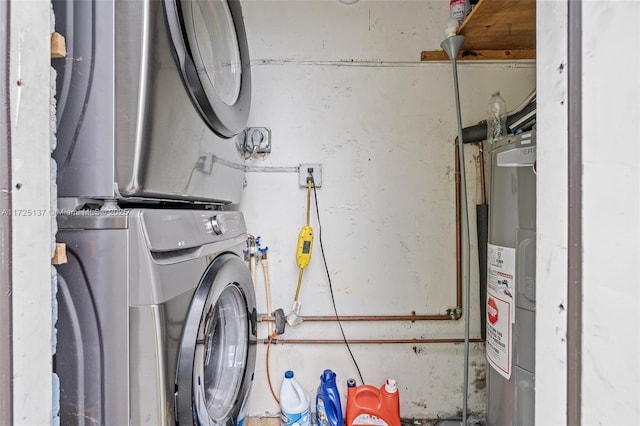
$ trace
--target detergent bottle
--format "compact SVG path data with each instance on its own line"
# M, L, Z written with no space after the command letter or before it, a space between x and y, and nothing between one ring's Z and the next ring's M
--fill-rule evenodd
M366 425L387 426L400 426L399 393L394 379L388 379L379 389L370 385L362 385L356 387L356 383L354 379L347 380L347 389L346 426Z
M295 381L293 371L285 371L284 379L281 387L279 396L281 413L281 426L310 426L311 422L310 413L310 400L305 390Z
M325 369L323 373L320 377L320 383L317 390L316 399L316 418L318 426L343 426L343 416L340 398L336 383L336 373L329 369Z

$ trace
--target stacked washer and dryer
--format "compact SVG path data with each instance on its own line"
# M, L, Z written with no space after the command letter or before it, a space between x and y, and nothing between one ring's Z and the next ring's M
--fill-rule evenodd
M239 203L244 182L242 159L231 138L245 128L250 104L250 67L239 0L53 0L57 31L66 36L68 57L54 60L57 75L57 148L54 153L58 168L58 242L66 242L68 263L58 268L58 344L53 366L60 379L60 424L154 424L235 424L241 421L253 378L257 324L254 288L242 256L247 234L242 213L224 210L224 206Z

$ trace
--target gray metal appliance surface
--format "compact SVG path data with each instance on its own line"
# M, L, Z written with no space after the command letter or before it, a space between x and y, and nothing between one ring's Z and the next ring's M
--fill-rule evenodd
M60 378L60 409L61 425L104 424L112 425L235 424L250 390L255 363L257 321L254 290L249 272L241 255L246 242L245 222L241 213L200 210L133 209L108 212L82 211L59 216L58 240L67 244L68 263L59 267L58 288L59 317L57 322L58 344L53 368Z
M510 298L513 305L513 320L511 324L510 342L506 340L510 356L508 360L511 374L508 380L488 362L487 387L487 424L492 425L515 425L519 426L534 425L535 344L536 240L536 136L534 131L506 137L489 147L490 152L489 245L515 250L514 263L515 263L513 293ZM489 315L487 321L487 338L489 338Z
M58 167L57 183L59 197L99 199L158 199L212 202L222 204L239 202L244 182L243 160L230 138L244 130L249 113L251 96L250 65L240 0L124 0L53 0L57 31L66 37L67 57L51 61L57 72L57 147L54 154Z

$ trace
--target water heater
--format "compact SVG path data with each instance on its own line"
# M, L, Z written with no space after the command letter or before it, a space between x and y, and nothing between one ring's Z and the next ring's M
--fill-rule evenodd
M536 136L534 131L503 138L487 148L490 174L489 187L489 226L487 260L486 336L487 376L487 424L492 425L534 425L535 334L536 194Z

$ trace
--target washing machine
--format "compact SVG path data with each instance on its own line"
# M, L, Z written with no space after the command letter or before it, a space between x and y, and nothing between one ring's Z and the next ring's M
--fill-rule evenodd
M53 0L56 30L66 38L67 57L51 61L57 73L57 147L53 154L58 166L57 180L58 196L77 200L76 205L82 205L84 200L166 200L223 204L239 202L244 182L243 159L237 150L233 136L245 130L250 108L251 94L250 64L240 0Z
M97 424L116 425L236 425L243 413L251 385L255 363L257 317L253 284L242 254L247 235L242 213L229 211L169 209L133 209L109 211L82 210L59 215L58 241L66 243L68 262L58 268L58 344L53 367L60 380L60 418L63 425Z

